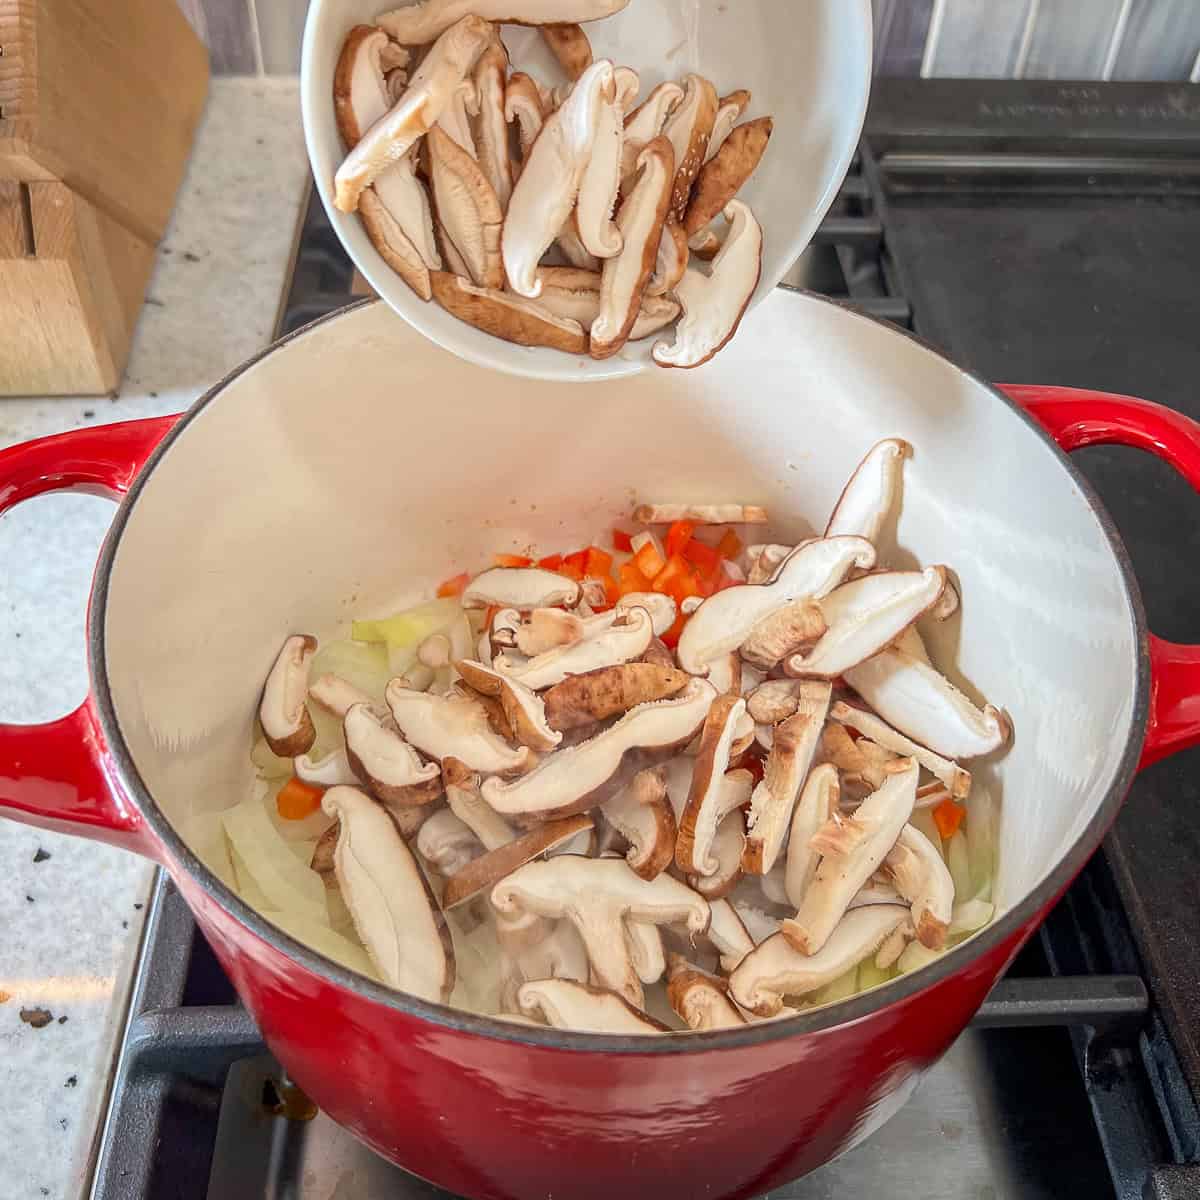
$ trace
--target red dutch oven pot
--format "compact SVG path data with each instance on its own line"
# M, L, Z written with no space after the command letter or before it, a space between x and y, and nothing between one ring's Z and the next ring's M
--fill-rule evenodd
M44 726L0 726L0 811L17 820L108 841L157 859L171 873L274 1054L319 1105L381 1154L447 1190L490 1200L758 1196L844 1152L890 1116L963 1029L998 977L1104 836L1138 767L1200 740L1200 650L1149 636L1128 561L1110 522L1062 452L1101 442L1138 446L1166 460L1200 490L1200 425L1146 400L1056 387L989 387L906 335L814 296L775 296L762 305L728 349L700 372L660 371L579 390L489 374L430 346L379 304L359 306L301 331L234 373L182 415L64 433L0 451L0 512L47 490L83 490L121 500L96 573L89 616L91 695L74 713ZM643 1039L536 1030L417 1001L328 961L249 909L188 846L188 814L223 808L247 794L251 722L261 683L284 634L332 632L353 611L375 612L512 543L564 546L628 513L629 489L650 498L765 501L781 541L806 534L805 514L822 521L849 471L871 442L895 434L914 444L894 550L955 566L964 595L957 642L933 650L1013 714L1016 742L995 764L972 764L976 778L1002 798L995 922L930 965L878 990L800 1016L724 1032Z

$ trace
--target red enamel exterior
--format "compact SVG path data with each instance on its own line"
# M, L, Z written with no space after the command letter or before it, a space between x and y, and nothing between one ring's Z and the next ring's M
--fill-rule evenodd
M859 1140L896 1109L920 1076L954 1041L1054 899L1008 937L938 981L854 1022L722 1050L696 1046L681 1053L590 1052L504 1040L408 1014L332 981L248 928L152 833L120 786L90 701L65 719L39 727L0 726L0 808L16 819L117 842L165 862L274 1053L322 1108L381 1153L448 1190L489 1200L524 1200L561 1193L566 1179L572 1200L658 1200L673 1196L746 1197L760 1194L814 1168ZM174 418L68 433L0 452L0 511L40 491L65 488L122 494ZM1006 388L1067 449L1102 441L1138 445L1170 461L1200 490L1200 426L1160 406L1131 398L1057 388ZM1200 741L1200 650L1152 639L1152 702L1142 763Z

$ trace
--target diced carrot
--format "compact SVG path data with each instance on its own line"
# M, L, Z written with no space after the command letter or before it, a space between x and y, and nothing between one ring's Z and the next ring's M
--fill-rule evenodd
M528 556L496 553L493 557L494 565L498 567L509 568L519 568L531 566L534 560Z
M588 574L587 570L588 550L585 548L564 556L562 565L571 567L578 570L583 574Z
M583 570L576 563L568 562L564 559L560 566L557 568L557 572L577 582L581 582L584 577Z
M538 560L536 564L539 568L557 572L561 567L563 560L562 555L558 554L552 554Z
M632 553L632 535L620 529L614 528L612 532L612 541L614 549L623 553Z
M651 587L653 591L670 594L672 588L681 580L690 575L690 568L687 562L679 555L671 555L663 566L652 578Z
M469 573L464 572L442 582L438 587L436 593L439 598L445 598L461 595L470 579Z
M283 786L278 793L276 799L277 810L281 818L289 820L302 820L315 812L320 805L322 796L325 789L308 784L293 776Z
M631 561L618 567L619 581L619 594L623 596L636 592L645 592L650 590L650 582Z
M621 597L621 593L620 588L616 580L610 574L603 577L606 594L606 602L609 607L614 606Z
M718 550L692 537L686 544L682 552L683 557L693 564L703 576L711 576L715 580L717 573L721 571L723 559Z
M666 537L666 551L668 556L682 553L692 538L695 527L693 522L685 520L677 520L669 526Z
M959 828L965 816L965 807L948 798L933 808L932 817L943 840L953 837Z
M634 555L633 562L635 566L646 579L653 580L667 565L666 560L659 552L653 543L648 541Z
M730 529L725 531L717 545L716 549L724 558L734 559L739 556L743 548L743 544L734 532Z
M586 575L600 577L609 575L613 561L612 555L596 546L589 546L586 550L586 554L584 570Z

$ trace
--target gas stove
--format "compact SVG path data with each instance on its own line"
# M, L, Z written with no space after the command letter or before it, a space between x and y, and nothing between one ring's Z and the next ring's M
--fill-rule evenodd
M815 240L780 286L817 290L912 330L985 378L1013 382L1061 383L1143 395L1200 418L1200 308L1194 276L1200 261L1200 86L879 80L857 162ZM960 1039L898 1115L857 1149L771 1196L775 1200L864 1195L1035 1200L1065 1195L1126 1200L1200 1199L1200 889L1200 750L1162 762L1139 777L1109 837ZM447 1194L383 1162L313 1107L270 1056L168 878L157 885L94 1175L93 1200L450 1200ZM1126 539L1141 582L1151 627L1169 639L1200 641L1200 525L1195 494L1160 463L1127 450L1100 448L1076 456ZM311 192L277 326L283 335L365 293Z

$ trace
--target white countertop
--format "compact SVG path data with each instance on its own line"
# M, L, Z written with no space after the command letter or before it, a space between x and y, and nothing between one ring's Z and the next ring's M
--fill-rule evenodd
M0 1194L6 1200L76 1200L88 1189L93 1141L100 1123L154 870L148 862L118 850L0 821ZM228 371L269 341L308 171L301 137L297 86L294 80L216 79L169 230L163 240L122 388L116 397L0 399L0 447L60 430L180 411ZM83 625L91 574L113 507L105 501L85 496L49 496L27 503L0 522L0 722L35 722L55 718L78 704L87 691Z

